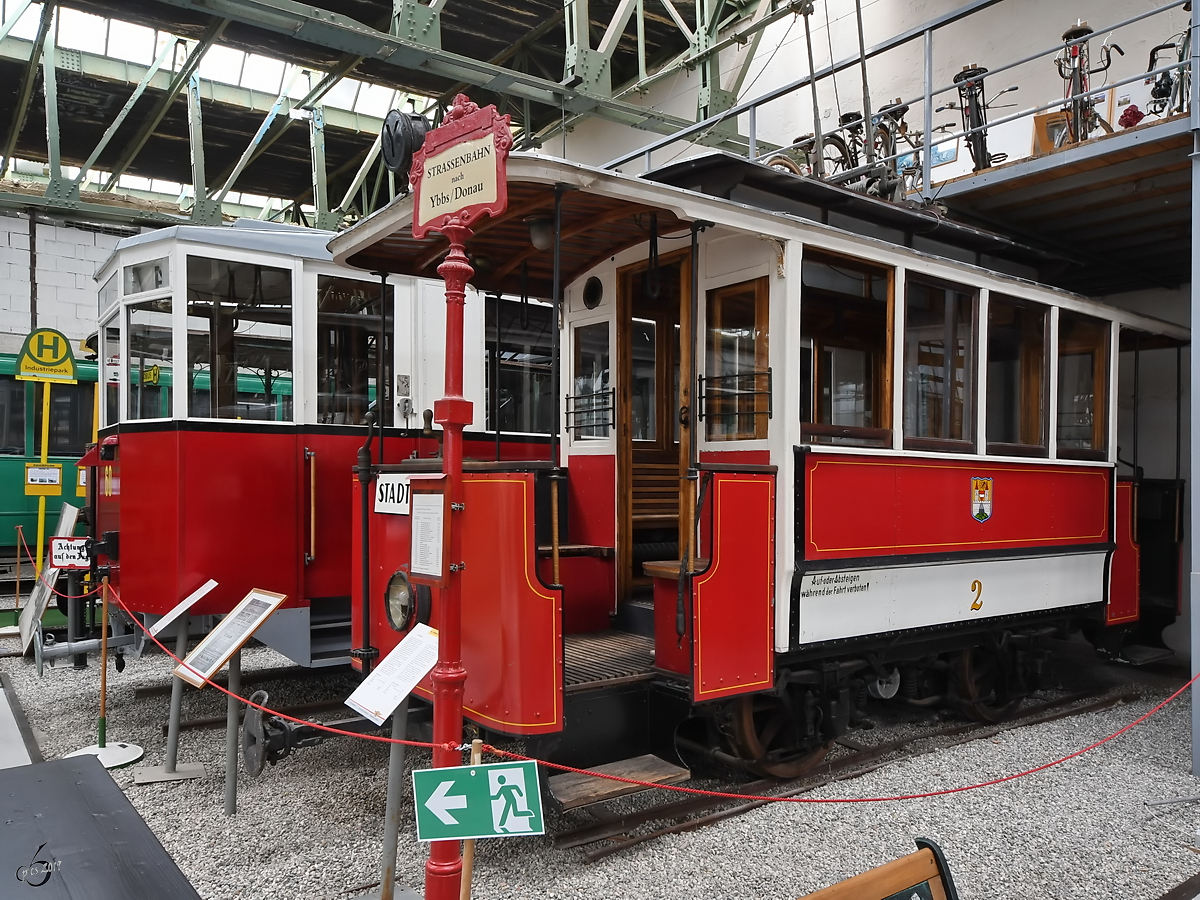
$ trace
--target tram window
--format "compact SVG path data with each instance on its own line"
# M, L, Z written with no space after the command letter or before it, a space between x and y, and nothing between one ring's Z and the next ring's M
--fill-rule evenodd
M657 347L657 323L653 320L632 317L630 339L632 366L631 389L631 427L632 439L636 441L655 441L657 437L656 367Z
M25 410L26 382L17 381L14 376L0 376L0 454L12 454L23 455L25 451Z
M975 295L957 287L910 279L906 287L905 324L905 445L935 449L970 450L973 437L974 404Z
M123 292L126 296L169 287L169 259L165 257L123 267Z
M800 371L801 375L800 413L803 439L816 442L874 446L890 445L889 302L891 276L889 270L848 259L806 250L802 270Z
M488 430L505 432L550 434L554 419L552 384L552 336L553 318L551 305L530 299L526 303L501 297L498 304L490 299L485 303L487 378ZM494 392L490 380L493 376L493 358L497 345L497 315L499 324L499 365L498 390Z
M377 395L378 359L376 352L380 327L380 284L333 276L317 276L317 420L324 424L362 424L369 407ZM393 288L388 284L385 297L386 328L384 352L384 384L390 384L392 363L391 342L393 316ZM385 425L392 425L393 402L386 395L382 404Z
M119 421L120 409L120 336L118 319L114 316L100 326L99 332L100 346L98 367L104 386L104 425L114 425Z
M289 269L191 256L187 260L187 310L188 416L290 422L293 408L292 384L293 362L292 331L292 274Z
M75 384L55 384L51 389L51 412L49 434L49 456L81 456L93 436L94 398L95 383L91 382L79 382ZM44 388L39 388L37 400L34 405L34 428L35 442L40 442L42 430L42 409L41 392Z
M1040 455L1046 446L1046 343L1048 311L1044 306L993 295L988 305L987 372L987 439L989 452Z
M609 324L605 321L576 327L574 331L574 369L573 396L570 401L568 418L571 435L576 440L600 439L609 437L613 413L614 400L610 388Z
M1102 458L1106 449L1108 360L1110 325L1104 321L1062 309L1059 314L1057 443L1060 456L1082 458Z
M703 408L706 424L706 435L709 440L763 439L767 436L771 383L768 350L768 279L760 278L711 291L707 294L706 317L708 334L706 375L703 384Z
M97 297L98 305L97 311L99 315L104 315L117 301L117 277L115 273L107 280L98 293Z
M170 297L127 305L128 375L129 387L127 419L168 418L172 415L171 384L172 352L172 305Z

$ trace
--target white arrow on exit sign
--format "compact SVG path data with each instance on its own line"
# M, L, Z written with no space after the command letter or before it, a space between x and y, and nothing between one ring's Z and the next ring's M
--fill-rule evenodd
M459 824L458 820L448 811L452 809L466 809L468 805L467 797L462 795L448 795L449 790L455 785L455 781L449 780L440 783L426 802L425 806L438 817L441 822L448 825L455 825Z

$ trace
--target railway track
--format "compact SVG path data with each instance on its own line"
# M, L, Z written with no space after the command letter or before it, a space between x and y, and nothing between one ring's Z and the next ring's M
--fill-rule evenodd
M750 795L762 795L763 799L741 801L700 796L665 802L643 810L609 818L561 832L553 837L553 846L558 849L594 846L582 851L585 862L593 862L667 835L694 830L744 814L772 802L770 798L797 796L831 783L860 777L888 764L994 736L1008 730L1057 720L1109 708L1115 705L1140 699L1140 691L1128 690L1100 697L1094 692L1082 692L1029 706L1002 722L994 725L963 723L927 729L917 734L873 746L865 746L842 742L853 751L821 765L820 770L796 779L762 779L728 788L733 792ZM930 748L916 748L914 744L938 737L954 737L958 739ZM650 825L649 831L638 831Z

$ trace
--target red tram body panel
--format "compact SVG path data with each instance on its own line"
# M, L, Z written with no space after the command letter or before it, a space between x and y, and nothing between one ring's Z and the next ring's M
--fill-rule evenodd
M821 453L806 454L804 482L805 559L818 560L1043 547L1067 547L1111 542L1110 519L1111 471L1108 467L1070 468L1053 465L922 459L881 454L869 457ZM988 497L981 502L972 496L972 482L985 478Z

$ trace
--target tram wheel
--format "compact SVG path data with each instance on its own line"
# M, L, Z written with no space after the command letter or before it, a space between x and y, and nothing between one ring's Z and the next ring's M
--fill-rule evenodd
M1006 652L999 646L981 646L962 650L954 658L952 667L958 692L960 710L971 719L984 722L997 722L1006 718L1014 711L1020 700L1013 690L1010 661Z
M740 758L749 761L754 772L781 778L798 778L813 770L825 757L830 749L828 744L802 748L797 746L794 717L786 704L771 695L748 695L737 698L733 706L733 749Z

